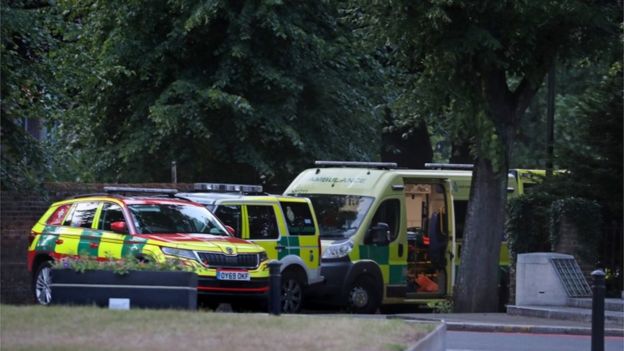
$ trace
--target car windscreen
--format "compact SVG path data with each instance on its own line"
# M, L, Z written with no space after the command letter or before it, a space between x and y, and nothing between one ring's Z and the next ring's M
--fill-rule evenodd
M229 236L226 230L223 226L210 211L200 206L177 204L134 204L128 206L133 217L134 223L138 234L145 234L188 233L196 233Z
M320 235L321 239L335 239L348 238L356 233L367 213L374 199L373 197L347 195L301 194L312 201L319 225Z

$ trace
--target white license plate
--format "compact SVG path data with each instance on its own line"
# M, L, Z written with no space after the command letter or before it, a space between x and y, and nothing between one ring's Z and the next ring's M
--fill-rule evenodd
M217 274L217 280L228 280L245 281L249 281L250 279L249 273L246 271L218 271Z

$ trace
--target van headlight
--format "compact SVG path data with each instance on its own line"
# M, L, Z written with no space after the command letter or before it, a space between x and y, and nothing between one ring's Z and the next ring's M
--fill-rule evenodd
M263 262L268 259L268 256L266 252L264 251L260 252L259 251L258 258L258 262L259 264Z
M323 253L322 258L326 259L330 259L341 258L346 256L352 251L354 244L352 240L347 240L342 242L337 243L333 243L325 249Z
M164 254L166 255L193 260L197 260L197 258L194 252L190 250L180 249L168 247L162 247L161 249Z

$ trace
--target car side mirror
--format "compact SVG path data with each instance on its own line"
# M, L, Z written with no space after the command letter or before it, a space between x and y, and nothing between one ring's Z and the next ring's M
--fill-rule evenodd
M127 226L126 222L122 221L114 221L116 222L112 222L110 226L112 231L118 233L127 234L128 230L127 231Z
M380 222L370 228L368 234L368 241L372 244L381 246L388 245L390 241L390 226L386 223Z
M225 225L225 227L228 233L233 236L236 236L236 230L232 227L228 225Z

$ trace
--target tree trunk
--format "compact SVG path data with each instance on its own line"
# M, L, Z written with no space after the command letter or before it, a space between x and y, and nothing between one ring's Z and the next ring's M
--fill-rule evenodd
M471 197L468 205L460 267L454 294L454 307L456 312L496 312L498 305L498 282L499 256L503 234L505 215L507 179L507 166L495 170L489 160L483 157L478 157L475 166L471 187Z
M473 173L470 198L467 211L459 271L454 294L454 307L457 312L493 312L497 310L498 300L498 274L501 243L504 235L504 226L506 211L508 167L515 135L516 127L553 61L555 51L547 51L544 65L537 75L524 77L513 92L508 89L506 72L499 68L485 68L482 78L483 95L487 104L489 118L493 123L503 150L497 155L490 155L481 147L485 145L478 145L479 154ZM492 156L500 162L495 169L492 163ZM491 135L481 135L483 139Z

